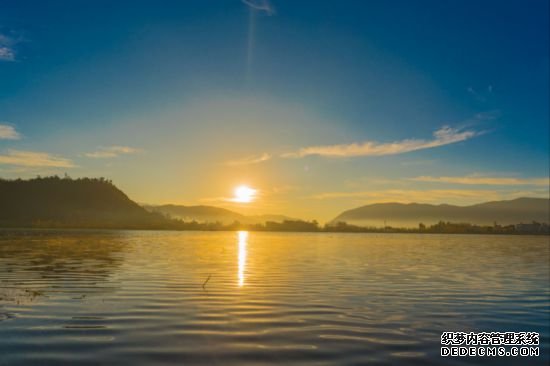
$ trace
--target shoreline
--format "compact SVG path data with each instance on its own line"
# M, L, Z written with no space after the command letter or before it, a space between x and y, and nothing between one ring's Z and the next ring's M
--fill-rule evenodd
M167 232L237 232L241 231L254 232L279 233L305 233L310 234L314 233L319 234L408 234L431 235L481 235L494 236L498 235L505 236L545 236L550 237L550 233L546 232L537 233L525 232L513 232L509 233L497 232L443 232L411 230L404 229L394 230L381 230L351 231L311 230L260 230L252 228L236 228L214 229L186 229L164 228L131 228L79 227L0 227L0 232L7 232L11 231L18 232L24 231L47 232L54 232L58 231L69 232L118 232L122 231Z

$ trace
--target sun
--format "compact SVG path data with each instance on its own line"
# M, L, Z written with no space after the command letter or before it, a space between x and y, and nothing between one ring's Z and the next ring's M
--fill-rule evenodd
M245 185L241 185L241 186L236 187L234 191L234 196L232 200L234 202L245 203L249 203L253 201L256 197L257 191L256 189L253 189Z

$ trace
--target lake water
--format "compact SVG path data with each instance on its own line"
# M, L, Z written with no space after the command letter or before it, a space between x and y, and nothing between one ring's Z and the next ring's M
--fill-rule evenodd
M205 232L83 231L0 231L0 365L149 365L362 365L369 364L438 365L442 364L545 365L549 362L550 310L549 267L550 258L549 237L449 235ZM440 336L443 331L539 331L541 345L539 357L440 357Z

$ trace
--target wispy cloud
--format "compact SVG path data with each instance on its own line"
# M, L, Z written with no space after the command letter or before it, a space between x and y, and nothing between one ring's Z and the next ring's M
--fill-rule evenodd
M451 184L476 185L514 186L550 186L550 178L527 178L505 177L492 177L473 175L469 176L443 176L439 177L427 176L421 176L408 179L410 180L420 182L448 183Z
M13 48L15 42L12 38L7 36L3 34L0 34L0 61L15 61L15 52Z
M43 152L13 150L9 150L4 154L0 154L0 164L28 167L48 167L67 168L71 168L75 166L71 160L58 156Z
M478 101L483 103L487 101L490 96L493 92L493 87L492 85L488 85L485 89L477 90L472 87L471 86L467 88L468 93L475 99Z
M462 198L467 197L478 196L480 191L478 190L412 190L390 189L392 190L370 191L335 192L328 192L322 193L312 196L312 198L321 200L339 198L368 198L375 199L386 202L386 201L407 202L418 201L417 197L423 197L423 201L427 200L432 201L437 198L454 197L456 198L457 196Z
M357 200L365 203L375 203L392 202L409 203L413 202L422 203L442 203L469 204L493 200L510 199L521 197L547 197L548 191L544 190L525 191L521 190L465 190L457 189L453 190L449 189L441 190L413 190L389 189L391 190L369 191L343 192L326 192L309 197L318 200L348 199Z
M254 156L250 156L240 159L230 161L226 162L226 165L233 166L246 165L255 164L270 160L272 157L271 155L267 153L262 153L264 154Z
M0 139L11 140L16 140L20 139L20 135L13 126L6 124L0 124Z
M252 9L265 12L269 15L274 15L275 11L269 0L242 0L242 2Z
M0 46L0 60L7 61L14 61L15 59L15 55L14 51L10 48L6 46Z
M470 139L481 134L481 132L470 130L463 130L459 128L453 128L449 126L445 126L435 131L431 140L415 139L408 139L386 143L381 143L374 141L367 141L360 143L342 144L334 145L314 146L302 148L296 152L287 153L282 155L282 157L291 158L298 158L313 155L332 157L380 156L401 154L414 151L432 148L451 144Z
M113 158L122 155L134 154L143 151L139 149L126 146L112 146L108 147L100 147L95 152L85 153L85 156L91 158Z
M416 160L404 161L400 162L401 165L406 166L415 166L428 165L432 165L438 160L432 159L425 159L423 160Z

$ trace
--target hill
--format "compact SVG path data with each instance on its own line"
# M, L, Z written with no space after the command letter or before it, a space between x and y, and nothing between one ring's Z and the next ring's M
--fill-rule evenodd
M231 223L237 221L242 221L245 216L241 214L222 208L211 206L190 206L168 204L159 206L149 205L143 205L144 208L151 212L156 212L174 218L180 219L184 221L211 222Z
M428 225L441 221L460 222L465 222L480 225L492 225L496 222L503 225L522 223L528 223L535 221L548 224L550 212L550 200L542 198L520 198L512 200L488 202L469 206L457 206L445 204L437 205L413 203L408 204L396 203L382 203L368 205L346 211L334 218L330 223L345 222L355 225L380 227L385 225L397 227L416 227L421 222Z
M60 227L83 228L163 228L169 225L169 221L160 215L149 212L130 199L120 190L109 181L102 178L98 179L92 179L86 178L76 179L52 177L27 180L0 180L0 227Z
M215 223L230 224L237 222L244 224L263 224L268 221L275 222L281 222L294 219L282 215L252 215L248 216L223 208L212 206L189 206L168 204L166 205L143 205L144 208L151 212L160 213L171 218L179 219L187 222L194 221L205 223Z

